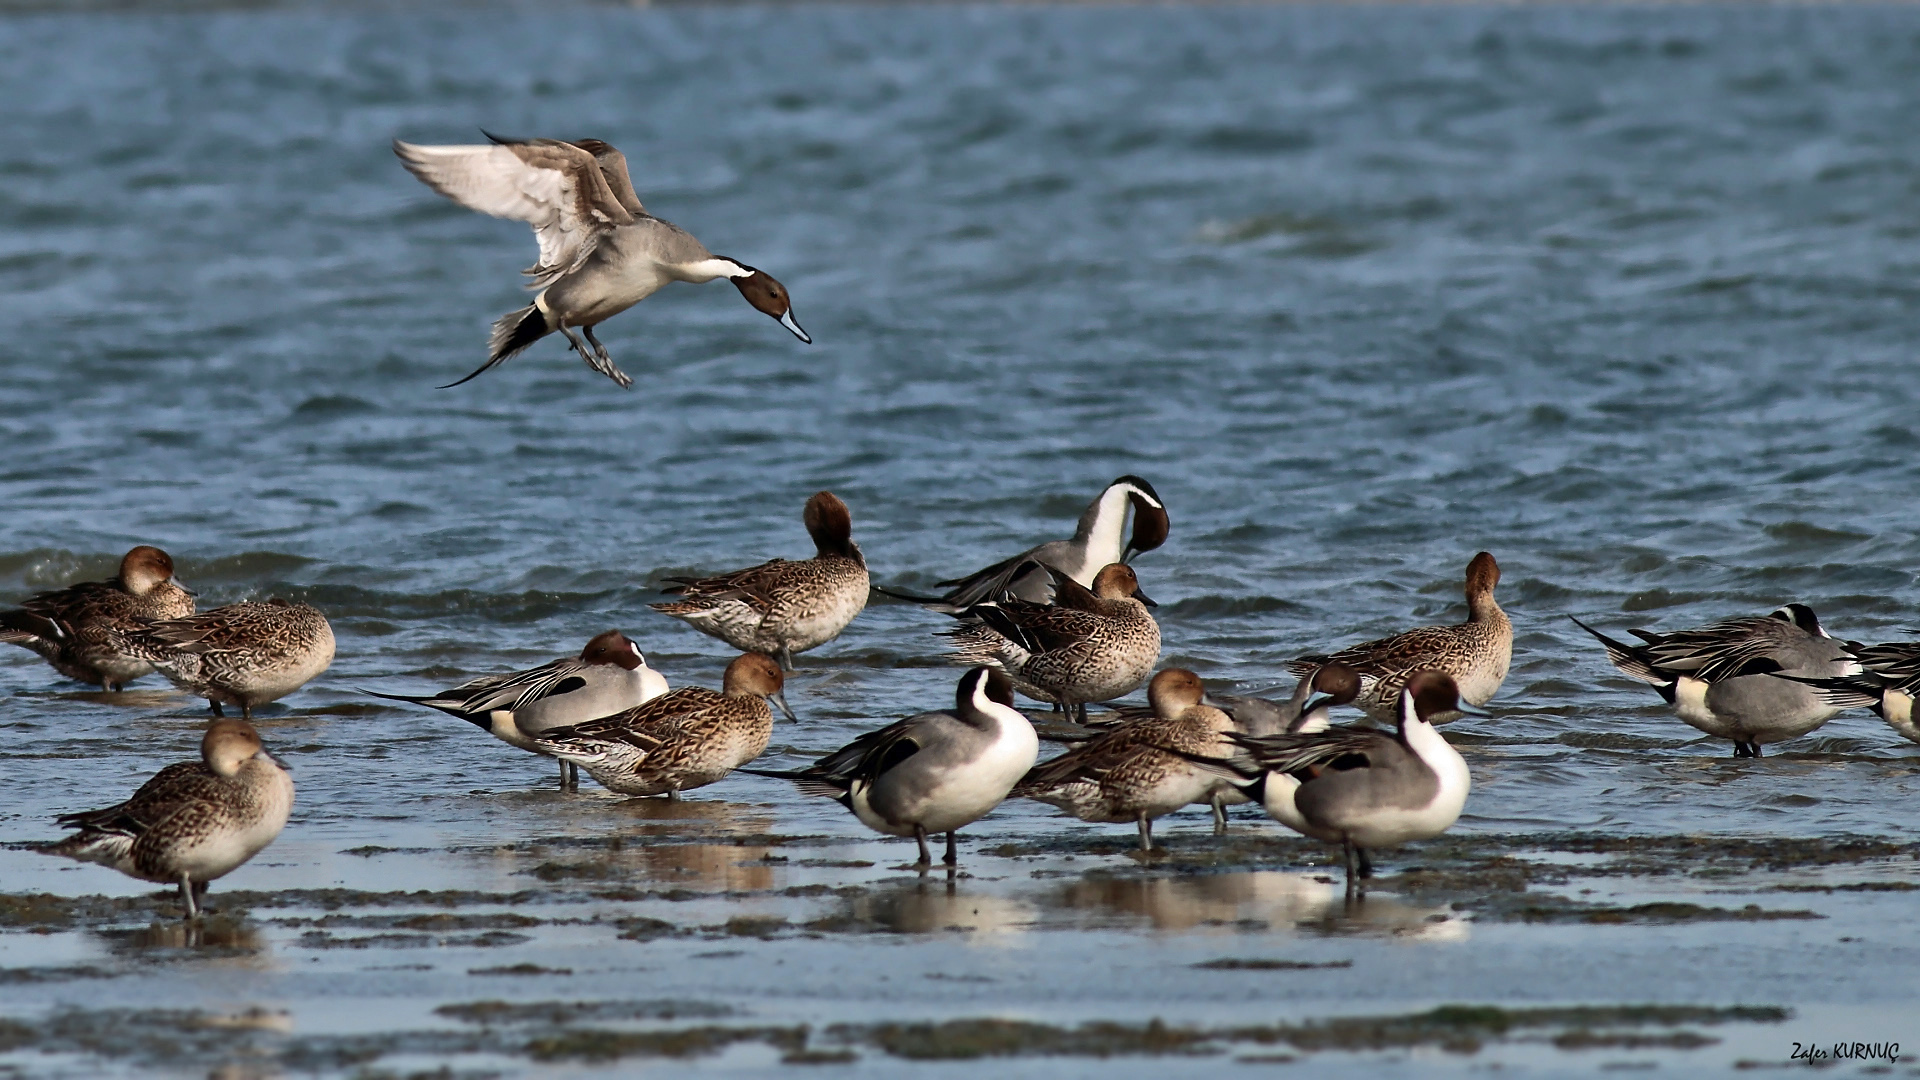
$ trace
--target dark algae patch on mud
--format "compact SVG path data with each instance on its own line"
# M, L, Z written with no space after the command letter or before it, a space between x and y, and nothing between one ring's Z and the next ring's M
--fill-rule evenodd
M1350 960L1341 960L1320 962L1259 958L1222 958L1191 964L1193 968L1205 970L1230 970L1259 971L1331 969L1351 968L1354 963Z

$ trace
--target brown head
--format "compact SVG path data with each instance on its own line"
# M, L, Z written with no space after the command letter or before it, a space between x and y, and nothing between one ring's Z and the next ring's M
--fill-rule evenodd
M1491 554L1483 551L1475 555L1467 567L1465 577L1465 594L1470 603L1478 597L1491 596L1501 577L1499 566Z
M1303 713L1317 707L1346 705L1354 701L1359 695L1362 685L1360 677L1355 670L1343 664L1329 662L1314 673L1311 688L1316 695L1325 695L1316 700L1312 700L1302 709Z
M811 344L811 339L794 319L789 294L782 284L762 271L734 262L748 273L730 279L751 306L777 320L804 343Z
M629 671L636 670L645 664L644 657L636 643L617 630L609 630L598 635L589 641L580 655L581 660L590 665L615 665Z
M983 697L987 700L1009 708L1014 708L1014 695L1013 686L1006 674L997 668L986 666L978 666L965 673L958 682L956 693L956 713L964 717L976 708L978 699Z
M809 499L803 513L803 524L815 544L817 553L822 556L837 555L865 563L858 546L851 540L851 514L845 503L829 491L819 491Z
M1168 668L1157 673L1149 684L1148 697L1155 714L1163 718L1172 718L1201 703L1205 693L1204 685L1196 674L1186 669Z
M232 777L250 759L262 751L263 744L256 730L244 720L226 718L213 721L203 737L201 752L204 763L217 774L223 777Z
M744 653L729 664L723 676L723 693L730 697L751 697L771 700L778 704L784 714L791 720L797 720L784 699L784 676L778 662L768 655L760 653Z
M144 596L160 585L172 580L175 572L173 562L168 554L157 547L143 545L132 548L125 554L120 565L119 578L122 587L128 592L137 596Z
M1128 562L1136 554L1157 549L1167 541L1170 530L1170 520L1164 505L1150 483L1138 476L1126 475L1116 479L1110 487L1124 485L1130 488L1129 501L1134 513L1134 519L1131 537L1122 555L1122 562Z
M1140 588L1135 572L1123 563L1113 563L1103 568L1095 577L1091 591L1099 598L1108 600L1127 598L1136 599L1149 608L1157 606Z
M1423 669L1410 677L1402 692L1402 727L1409 718L1406 713L1407 707L1411 703L1413 718L1429 723L1453 718L1456 714L1486 715L1481 711L1460 701L1457 685L1451 676L1437 670Z

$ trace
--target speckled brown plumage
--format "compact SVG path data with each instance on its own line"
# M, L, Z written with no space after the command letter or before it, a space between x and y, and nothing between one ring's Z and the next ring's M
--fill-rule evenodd
M208 883L239 867L280 834L290 813L295 793L291 777L282 765L265 751L256 731L242 720L222 719L212 723L202 742L202 760L169 765L140 787L130 800L104 809L61 816L59 824L78 830L72 835L40 849L48 853L105 865L142 880L179 884L189 916L197 913L196 899Z
M1513 632L1510 621L1493 596L1501 573L1492 555L1480 551L1469 564L1464 582L1469 612L1466 623L1448 626L1427 626L1348 647L1330 655L1306 655L1288 665L1293 673L1305 679L1327 663L1341 663L1361 675L1362 691L1355 703L1376 721L1391 723L1397 720L1399 693L1413 673L1427 668L1443 672L1455 679L1461 698L1476 707L1491 699L1505 680L1511 661Z
M1147 679L1160 652L1160 632L1145 603L1133 571L1123 564L1110 564L1096 576L1093 590L1084 589L1064 574L1049 568L1055 587L1055 602L1049 606L1011 599L970 608L962 625L949 633L954 663L995 666L1006 672L1020 692L1033 698L1084 711L1085 703L1108 700L1134 691Z
M783 678L778 664L765 654L749 653L735 659L728 667L720 694L699 686L678 689L619 713L577 725L550 729L532 737L540 751L577 764L608 789L625 795L677 797L680 792L711 784L765 752L774 723L767 699L782 693Z
M1204 689L1196 675L1182 669L1168 669L1156 675L1150 693L1155 715L1123 724L1074 747L1066 753L1034 767L1011 794L1045 802L1086 821L1135 822L1139 826L1142 848L1152 849L1150 821L1205 797L1221 779L1182 756L1221 757L1234 749L1225 737L1236 729L1231 718L1220 710L1200 704Z
M309 605L275 599L265 602L241 602L189 617L158 622L122 635L131 649L147 658L160 672L185 691L207 698L217 716L222 704L239 706L247 717L253 707L285 697L328 668L335 649L334 635L323 614Z
M835 495L825 491L814 494L805 507L804 523L817 548L814 558L794 562L776 558L760 565L702 579L673 579L680 584L665 591L682 599L650 606L740 650L776 655L789 670L792 656L833 640L865 607L869 592L868 570L858 545L852 541L850 511Z
M64 676L114 690L155 669L148 660L128 650L119 634L150 621L189 616L196 610L193 597L173 579L173 563L167 553L151 546L138 546L124 555L118 577L104 581L86 582L32 596L13 611L0 612L0 641L32 649Z

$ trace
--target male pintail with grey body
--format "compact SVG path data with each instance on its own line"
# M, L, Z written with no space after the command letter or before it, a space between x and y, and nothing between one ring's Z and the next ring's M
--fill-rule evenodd
M687 232L646 212L632 187L624 155L600 140L504 139L488 134L493 145L421 146L395 140L393 147L405 167L430 188L471 210L532 225L539 247L539 261L525 271L537 292L530 306L503 316L493 325L488 362L451 386L461 384L510 358L552 331L561 332L590 367L628 388L633 380L618 368L594 334L595 326L637 304L669 282L703 283L728 278L754 308L776 319L804 343L812 341L795 320L786 289L768 274L727 257L716 256Z
M683 687L616 714L570 726L548 729L532 737L540 751L576 764L609 790L629 796L665 795L676 800L681 792L712 784L765 751L774 723L767 699L775 699L786 712L781 668L772 658L760 653L746 653L733 660L725 670L721 693L701 687Z
M1307 836L1342 845L1350 897L1357 890L1357 880L1373 875L1368 850L1439 836L1457 821L1472 785L1464 758L1433 727L1434 718L1479 711L1461 702L1454 679L1442 671L1413 672L1400 693L1398 727L1391 733L1368 728L1332 727L1317 733L1290 733L1265 737L1233 736L1249 753L1231 768L1252 780L1242 789L1262 802L1272 818Z
M932 865L926 837L946 833L945 865L956 866L956 831L995 809L1035 763L1039 743L1029 720L1013 707L1013 688L1004 674L981 665L960 678L953 710L921 713L867 734L800 771L744 769L740 771L796 781L805 793L836 799L870 829L888 835L915 838L919 846L919 868Z
M1160 630L1147 608L1153 603L1141 590L1132 568L1115 562L1098 572L1089 590L1056 569L1047 568L1054 582L1054 603L1046 605L1015 599L977 604L960 615L962 625L946 633L953 641L952 660L969 666L985 664L1004 670L1022 694L1046 701L1084 721L1087 703L1109 700L1131 692L1147 680L1160 653Z
M189 616L196 610L193 594L178 584L170 555L155 547L142 545L130 549L121 560L118 577L109 580L77 583L66 588L37 594L13 610L0 612L0 641L33 650L64 676L114 691L155 669L149 661L128 651L117 634L147 622Z
M664 591L681 599L650 606L742 651L776 654L785 670L793 670L793 656L834 640L865 607L869 593L868 570L859 546L851 539L851 516L846 504L830 492L820 491L807 500L802 522L817 548L812 559L792 561L777 558L759 565L702 579L672 578L679 585Z
M937 598L881 588L886 595L915 602L949 614L956 614L978 603L1012 597L1043 605L1052 599L1053 587L1045 568L1059 570L1083 587L1091 587L1095 575L1108 564L1129 562L1133 555L1159 548L1169 536L1170 522L1166 509L1151 484L1137 476L1127 475L1114 480L1085 510L1071 539L1046 542L967 576L935 583L949 590ZM1129 508L1133 514L1132 537L1122 544Z
M1232 750L1225 737L1234 730L1232 720L1222 711L1203 704L1204 687L1193 672L1169 668L1155 675L1148 691L1155 716L1123 724L1034 767L1015 787L1013 794L1047 803L1086 821L1136 823L1141 851L1153 851L1152 820L1193 803L1205 801L1222 779L1182 756L1217 757Z
M1863 666L1823 629L1811 608L1792 602L1765 616L1742 617L1664 635L1637 629L1629 630L1646 644L1632 645L1610 638L1575 618L1574 622L1600 641L1616 668L1629 677L1653 686L1684 721L1711 736L1733 740L1735 757L1761 757L1761 745L1781 742L1813 731L1846 707L1830 700L1817 688L1797 680L1837 678L1860 675ZM1775 673L1795 678L1774 678Z
M1468 564L1464 582L1469 617L1463 624L1423 627L1345 648L1332 654L1301 657L1288 666L1303 679L1327 663L1339 663L1356 671L1363 682L1357 703L1371 718L1386 724L1396 720L1400 690L1412 672L1429 669L1445 672L1455 680L1461 700L1478 707L1492 698L1504 681L1510 667L1513 633L1510 621L1493 596L1501 573L1493 555L1481 551ZM1443 724L1453 717L1436 717Z
M240 707L243 718L251 718L251 709L289 695L329 667L336 647L332 629L322 613L309 605L275 598L265 602L241 602L187 617L153 623L122 635L122 640L182 690L207 699L214 716L223 715L222 704Z
M171 764L145 783L128 801L100 810L63 815L57 822L78 832L40 848L48 853L103 865L140 880L178 885L188 919L199 916L199 900L211 882L239 867L272 842L283 830L293 805L295 787L287 770L264 749L256 730L242 720L215 719L202 739L202 761Z
M416 696L363 691L371 696L423 705L473 723L505 743L533 753L544 753L532 737L549 729L576 724L617 713L669 692L667 679L649 667L637 644L615 629L593 637L578 656L561 658L532 669L483 676L434 695ZM561 788L577 788L577 767L561 761Z
M1815 678L1774 673L1777 677L1808 685L1827 704L1843 709L1865 707L1870 709L1904 738L1920 744L1920 724L1916 723L1914 704L1920 696L1920 642L1894 642L1871 646L1849 646L1848 653L1865 668L1861 674Z

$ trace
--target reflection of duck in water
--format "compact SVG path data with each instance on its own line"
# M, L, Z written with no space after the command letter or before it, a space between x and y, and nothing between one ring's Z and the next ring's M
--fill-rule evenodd
M1004 935L1022 932L1035 922L1037 913L1029 902L1009 897L959 892L950 878L944 886L922 879L900 888L863 893L850 899L844 915L860 924L875 924L894 933L923 934L957 930L986 935Z
M1156 930L1218 929L1239 934L1247 922L1321 930L1329 933L1376 932L1403 938L1441 941L1465 939L1468 925L1445 906L1411 905L1392 898L1372 898L1364 904L1336 905L1338 893L1334 885L1321 875L1278 871L1247 871L1182 877L1089 877L1074 883L1058 894L1058 905L1068 909L1146 917Z

